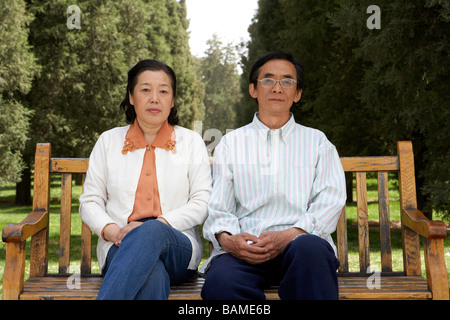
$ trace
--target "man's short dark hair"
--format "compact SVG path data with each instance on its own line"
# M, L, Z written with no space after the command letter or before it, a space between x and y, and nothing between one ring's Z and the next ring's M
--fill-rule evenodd
M292 54L288 52L278 51L274 51L266 54L260 58L256 61L251 70L249 78L250 83L254 84L255 88L257 87L258 77L261 71L262 66L269 61L274 60L285 60L291 62L294 66L296 70L297 82L297 89L298 91L304 88L305 76L304 66L302 62L295 58Z

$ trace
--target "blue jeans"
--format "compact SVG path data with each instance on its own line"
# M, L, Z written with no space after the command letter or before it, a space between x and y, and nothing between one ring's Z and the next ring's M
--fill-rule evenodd
M162 300L168 298L171 284L181 283L189 279L196 271L187 269L192 255L192 247L189 239L179 231L155 219L147 219L144 223L130 231L121 241L120 247L113 245L108 252L105 266L102 272L104 278L97 297L100 300Z
M336 270L339 266L339 262L336 258L333 249L327 241L315 235L302 235L287 245L282 254L273 259L261 264L250 264L229 254L221 254L213 259L202 290L202 298L206 300L265 300L264 289L272 285L279 285L279 295L281 299L290 300L309 300L318 299L331 300L338 299L338 283Z

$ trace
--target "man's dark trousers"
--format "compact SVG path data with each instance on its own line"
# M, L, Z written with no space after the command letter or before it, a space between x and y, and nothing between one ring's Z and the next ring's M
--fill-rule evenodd
M318 299L333 300L338 299L338 284L336 271L339 266L339 262L336 257L333 249L327 241L315 235L304 234L298 237L287 245L282 254L273 259L261 264L251 264L236 258L229 254L221 254L213 259L202 290L202 298L208 300L257 300L266 299L263 290L272 285L279 285L279 295L281 299L294 300L314 300Z

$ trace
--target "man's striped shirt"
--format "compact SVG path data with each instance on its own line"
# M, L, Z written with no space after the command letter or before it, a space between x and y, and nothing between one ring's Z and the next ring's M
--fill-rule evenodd
M346 197L344 172L336 149L319 130L306 127L296 123L292 114L288 122L281 129L271 130L260 121L256 112L252 123L231 132L224 136L215 150L213 162L213 189L208 207L209 214L203 229L203 236L214 244L214 248L210 259L223 251L214 235L225 231L234 234L246 232L257 236L266 231L279 231L294 227L300 228L307 232L325 238L335 250L331 234L335 230L341 210L345 203ZM202 270L208 267L209 259L204 265Z

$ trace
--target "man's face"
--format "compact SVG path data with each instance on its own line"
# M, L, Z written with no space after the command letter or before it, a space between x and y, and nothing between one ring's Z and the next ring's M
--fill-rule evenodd
M252 82L249 86L249 92L252 97L257 99L258 101L260 115L269 116L281 116L289 114L292 103L300 101L302 90L297 90L297 84L292 88L286 88L282 87L279 81L271 88L267 88L263 87L261 82L258 81L256 88ZM270 60L262 66L257 80L268 78L279 80L289 78L297 80L296 71L294 66L291 62L284 60Z

